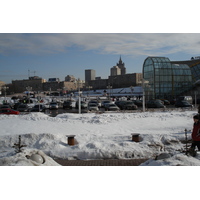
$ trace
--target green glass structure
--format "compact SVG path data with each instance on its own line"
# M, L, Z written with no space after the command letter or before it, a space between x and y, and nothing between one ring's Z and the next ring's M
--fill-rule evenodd
M191 89L192 85L192 76L190 67L186 64L175 64L177 63L172 64L168 57L147 57L144 62L143 67L143 79L149 83L144 86L146 97L147 95L149 99L167 99L176 98L176 97L181 95L185 92Z

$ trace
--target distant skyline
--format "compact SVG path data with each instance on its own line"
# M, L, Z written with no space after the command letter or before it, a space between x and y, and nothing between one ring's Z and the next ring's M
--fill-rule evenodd
M96 72L96 76L107 79L110 74L110 70L119 60L120 56L125 65L127 73L142 73L142 68L144 60L149 56L161 56L168 57L171 61L180 60L189 60L193 57L200 56L200 33L53 33L55 34L47 33L29 33L25 34L21 33L0 33L0 80L10 84L14 80L28 79L29 69L30 71L30 76L38 76L48 80L48 78L59 78L62 82L67 75L72 75L85 81L85 69L94 69Z

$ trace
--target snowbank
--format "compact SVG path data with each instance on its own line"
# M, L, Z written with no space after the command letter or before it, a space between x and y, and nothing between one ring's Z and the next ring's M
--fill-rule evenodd
M192 116L197 113L194 111L188 111L180 112L176 111L166 112L162 111L160 112L130 113L114 113L110 112L102 114L89 113L81 114L61 114L56 117L50 117L43 113L32 113L25 115L14 116L2 115L0 117L1 134L0 144L1 148L0 157L0 165L36 165L32 161L28 160L26 156L35 151L39 151L45 158L48 162L39 165L57 165L51 158L72 159L123 159L146 158L151 159L141 165L200 165L199 161L199 157L195 158L189 157L180 152L184 151L184 146L182 142L185 138L185 129L191 130L193 123ZM24 152L16 155L13 146L18 140L19 134L23 144L27 145ZM163 152L171 154L170 158L159 160L154 160L154 158ZM67 135L75 135L76 145L69 146L67 140ZM140 133L140 142L134 142L131 137L131 133ZM188 136L190 139L190 132Z

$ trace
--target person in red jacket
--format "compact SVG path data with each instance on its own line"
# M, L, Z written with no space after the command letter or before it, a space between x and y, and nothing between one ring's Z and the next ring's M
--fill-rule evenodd
M194 116L193 119L194 120L193 129L191 137L192 137L192 144L190 150L191 155L195 156L196 154L195 149L196 145L197 147L200 152L200 115L198 114Z

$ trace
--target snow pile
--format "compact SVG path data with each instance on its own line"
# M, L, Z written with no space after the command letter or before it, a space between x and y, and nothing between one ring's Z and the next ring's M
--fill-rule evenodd
M1 150L0 151L0 165L58 165L51 158L72 159L134 159L143 158L150 159L141 165L200 165L199 156L193 158L182 153L184 146L182 142L185 138L185 129L191 130L193 125L193 116L196 112L187 110L183 112L173 111L163 111L139 113L114 113L110 112L102 114L89 113L81 114L73 114L69 113L61 114L55 117L50 117L43 113L32 113L25 115L14 116L0 115L1 136L0 141ZM18 142L18 135L21 135L22 144L27 145L22 153L15 154L14 144ZM27 157L37 152L46 160L43 164L35 163ZM75 139L76 145L72 146L68 145L67 139L67 135L75 135ZM132 141L132 133L140 133L140 142L136 142ZM169 154L166 158L154 160L155 158L163 153ZM190 131L187 137L190 139Z

